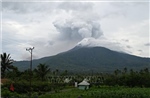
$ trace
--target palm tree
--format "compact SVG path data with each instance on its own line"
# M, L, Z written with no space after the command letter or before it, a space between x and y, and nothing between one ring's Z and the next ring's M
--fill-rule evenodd
M11 64L15 61L12 59L11 60L10 54L6 55L8 54L5 53L1 54L1 77L4 78L5 78L5 71L10 69L14 69L13 65Z
M47 68L49 67L44 64L42 64L40 63L37 67L37 69L35 69L36 76L37 74L41 80L44 81L45 79L46 74L47 75L50 70L50 68Z
M57 75L59 74L59 70L57 68L55 72L56 72L56 76Z
M125 74L127 73L127 68L126 67L123 69Z
M146 69L145 67L144 72L148 74L149 73L149 69L147 67Z

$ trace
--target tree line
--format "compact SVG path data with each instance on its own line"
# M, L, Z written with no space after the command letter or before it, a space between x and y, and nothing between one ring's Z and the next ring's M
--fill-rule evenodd
M148 68L141 69L140 71L134 71L133 69L127 70L127 68L124 68L122 71L117 69L117 70L114 71L114 74L109 74L106 80L105 79L105 84L108 85L112 85L110 86L116 85L125 86L134 87L138 86L139 87L150 87L150 81L149 83L150 79L150 73Z

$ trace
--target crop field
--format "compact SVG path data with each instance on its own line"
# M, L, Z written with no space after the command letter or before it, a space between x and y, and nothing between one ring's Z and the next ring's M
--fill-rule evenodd
M88 90L79 90L78 88L65 90L66 91L62 91L55 93L48 93L39 97L40 98L150 98L150 88L137 88L139 87L135 88L137 87L132 88L124 87L113 87L103 86L101 87L93 87Z

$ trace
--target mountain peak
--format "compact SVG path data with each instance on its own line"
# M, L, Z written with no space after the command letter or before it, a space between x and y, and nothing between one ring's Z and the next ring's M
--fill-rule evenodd
M93 43L94 39L95 38L84 38L84 39L79 42L78 42L76 46L85 47L86 46L87 47L91 47L95 45Z
M128 53L121 45L120 47L120 44L112 40L109 40L104 37L100 37L99 39L91 38L92 37L88 38L85 38L79 42L77 44L75 47L104 47L111 50L119 52Z

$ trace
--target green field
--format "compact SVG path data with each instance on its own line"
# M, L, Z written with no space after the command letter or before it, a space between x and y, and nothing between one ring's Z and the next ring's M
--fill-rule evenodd
M40 98L150 98L150 88L139 88L133 87L135 88L121 87L113 87L103 86L101 87L92 87L88 90L80 90L77 88L63 90L56 93L48 93L39 97Z

